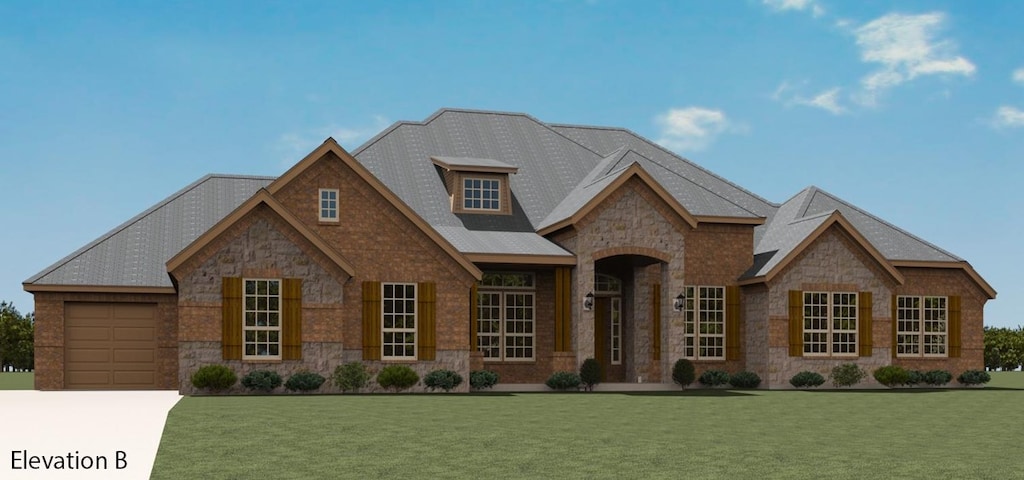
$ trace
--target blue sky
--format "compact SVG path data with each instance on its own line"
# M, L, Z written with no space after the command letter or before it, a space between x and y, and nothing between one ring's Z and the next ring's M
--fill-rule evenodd
M474 2L0 2L0 297L26 312L35 309L20 282L207 173L278 175L330 135L350 150L396 120L422 120L441 106L526 112L546 122L623 126L658 142L771 201L782 202L810 184L818 186L970 261L1000 294L986 306L986 325L1024 325L1021 258L1024 158L1024 1L957 2L788 0L716 2L556 1Z

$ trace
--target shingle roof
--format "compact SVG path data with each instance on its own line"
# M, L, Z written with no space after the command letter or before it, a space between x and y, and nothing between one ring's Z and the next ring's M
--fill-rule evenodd
M26 284L152 287L171 287L172 283L166 270L165 262L180 251L262 188L272 181L273 177L207 175L119 226L25 281Z

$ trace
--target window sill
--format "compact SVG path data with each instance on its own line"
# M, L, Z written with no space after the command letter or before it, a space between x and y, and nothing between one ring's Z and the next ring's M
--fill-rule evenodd
M488 365L533 365L537 364L537 359L511 360L489 360L485 358L484 363Z
M242 361L244 363L259 363L278 364L282 363L284 359L278 358L243 358Z

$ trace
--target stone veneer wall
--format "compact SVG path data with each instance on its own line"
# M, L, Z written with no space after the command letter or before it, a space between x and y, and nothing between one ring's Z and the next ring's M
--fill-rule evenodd
M891 350L884 340L890 336L887 332L891 327L890 294L895 283L860 246L838 227L832 227L824 233L769 284L768 307L769 324L768 331L768 373L762 376L766 388L790 388L789 379L801 370L815 371L827 377L833 367L845 363L856 363L870 372L877 368L891 363ZM871 357L790 357L788 353L788 294L789 290L856 292L870 291L873 295L873 348ZM860 386L879 386L870 375Z
M766 379L769 371L769 337L770 339L768 316L769 290L763 285L754 285L742 288L741 296L743 315L744 334L742 338L742 354L745 359L744 369L758 374L762 379Z
M65 346L64 339L64 314L66 302L148 303L157 305L156 313L158 320L156 364L157 389L177 389L178 351L177 337L178 319L176 304L178 296L171 294L86 293L34 292L36 324L34 337L35 359L35 388L41 390L59 390L65 388L64 381L65 364L64 359Z

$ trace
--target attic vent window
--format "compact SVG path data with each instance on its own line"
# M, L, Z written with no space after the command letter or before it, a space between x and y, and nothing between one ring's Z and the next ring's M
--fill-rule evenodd
M324 222L338 222L338 197L339 189L320 189L319 221Z
M500 211L500 180L496 179L486 179L469 177L464 179L464 203L463 207L468 210L479 210Z

